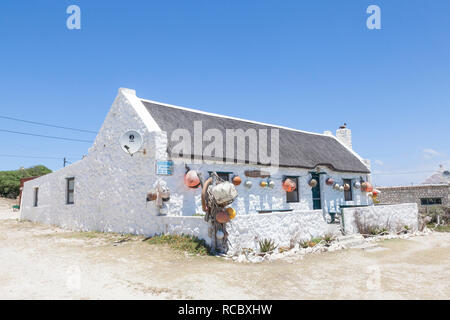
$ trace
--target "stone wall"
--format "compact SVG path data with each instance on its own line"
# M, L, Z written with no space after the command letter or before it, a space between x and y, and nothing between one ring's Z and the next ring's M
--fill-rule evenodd
M427 206L421 205L421 198L442 198L442 205L450 206L450 185L418 185L416 186L410 186L388 187L377 187L381 192L379 199L382 205L384 204L416 203L421 211L426 211Z
M413 231L417 231L418 227L418 208L416 203L403 203L405 204L391 205L385 205L364 207L344 208L341 220L341 224L342 228L346 234L358 233L357 222L357 218L364 225L366 226L382 228L386 228L390 231L395 231L404 227L407 226Z

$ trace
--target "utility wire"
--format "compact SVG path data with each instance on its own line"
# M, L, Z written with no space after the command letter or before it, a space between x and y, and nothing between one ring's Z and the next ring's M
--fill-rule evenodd
M25 158L42 159L47 159L60 160L64 158L65 157L57 157L39 156L21 155L2 154L1 155L0 153L0 157L4 157L21 158ZM73 157L66 157L66 159L77 159L79 158ZM81 157L80 158L81 160Z
M43 135L30 133L14 131L8 130L0 129L0 132L3 132L17 134L33 136L40 137L55 139L62 140L70 141L81 142L92 143L92 141L87 140L75 139L62 137L54 136Z
M55 125L44 123L26 120L10 117L4 116L0 116L0 118L10 120L28 123L38 125L56 128L81 132L92 133L97 134L97 132L95 131L81 129L68 127L63 126Z

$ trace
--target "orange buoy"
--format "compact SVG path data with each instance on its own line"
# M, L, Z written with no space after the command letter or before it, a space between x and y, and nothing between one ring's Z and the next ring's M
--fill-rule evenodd
M347 183L344 184L344 189L345 191L349 191L350 189L350 185Z
M242 179L238 176L234 176L232 179L232 183L236 186L240 185L242 181Z
M216 214L216 221L221 224L226 223L230 221L230 217L228 213L224 211L220 211L220 212Z
M368 192L369 193L373 191L373 186L368 182L363 182L361 186L361 190L364 192Z
M296 188L297 187L295 182L291 179L287 178L283 183L282 186L284 191L285 190L287 192L293 192Z
M200 179L196 171L194 170L189 170L186 174L184 178L185 185L189 187L190 188L196 188L200 186Z

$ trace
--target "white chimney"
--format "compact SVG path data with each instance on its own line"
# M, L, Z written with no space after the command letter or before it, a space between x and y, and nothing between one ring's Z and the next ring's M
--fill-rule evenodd
M345 145L349 148L352 149L352 143L351 130L347 128L345 122L344 125L339 127L339 128L336 132L336 138Z

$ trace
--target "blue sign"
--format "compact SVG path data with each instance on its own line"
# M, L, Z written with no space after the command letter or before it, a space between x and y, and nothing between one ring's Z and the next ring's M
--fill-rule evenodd
M167 161L157 161L156 164L156 174L159 175L172 175L173 173L173 161L169 160Z

